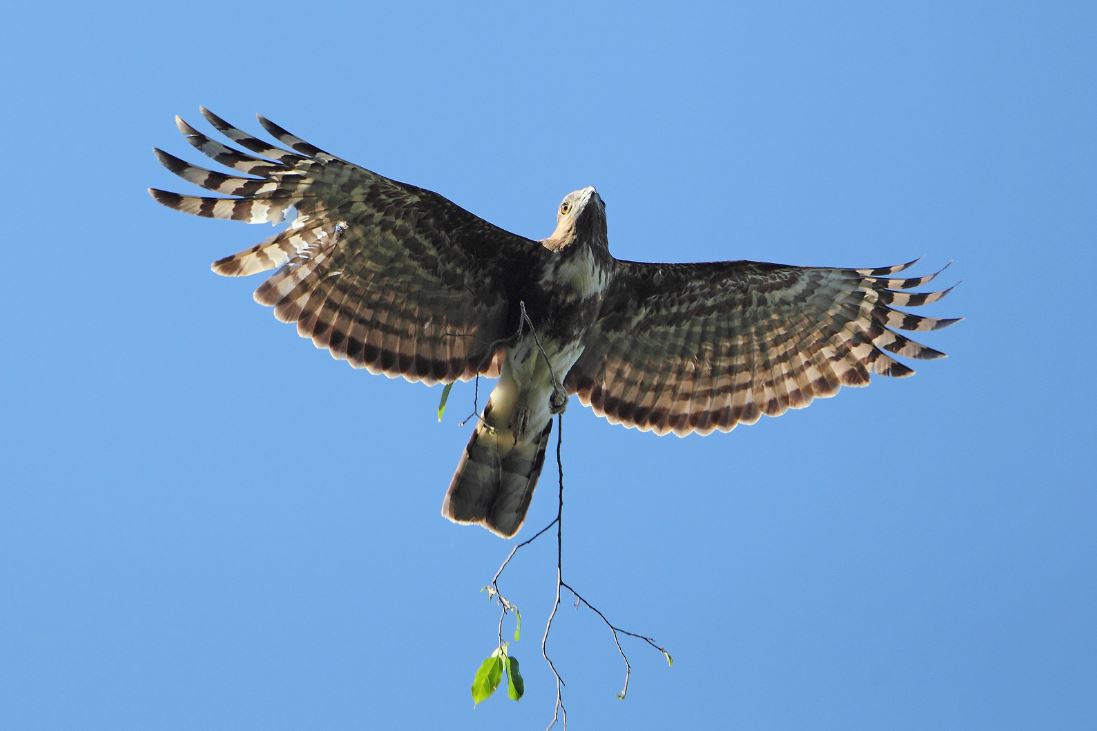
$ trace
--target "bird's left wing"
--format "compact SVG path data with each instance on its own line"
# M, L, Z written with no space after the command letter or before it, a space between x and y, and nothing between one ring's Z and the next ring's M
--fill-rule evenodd
M872 373L891 376L908 376L914 371L881 351L924 360L945 355L911 340L891 328L918 331L935 330L957 321L917 316L895 310L891 306L917 306L940 300L949 290L919 294L900 291L925 284L935 276L901 279L888 277L912 264L870 269L807 268L744 261L690 264L653 264L619 261L597 322L586 337L586 348L565 379L569 391L610 421L660 434L721 431L809 404L814 398L832 396L842 385L866 386Z
M249 177L224 174L197 167L158 149L155 153L167 168L189 182L231 197L197 197L150 189L152 196L163 205L196 215L255 223L293 219L287 228L253 247L214 262L213 271L226 276L241 276L281 267L254 292L256 301L272 307L278 320L297 323L298 333L353 365L414 381L443 382L497 374L504 340L518 326L518 292L545 252L540 245L492 225L433 192L391 180L320 150L260 116L262 126L290 151L251 136L204 109L201 113L227 138L254 154L246 154L209 138L178 118L177 125L188 142L212 159Z

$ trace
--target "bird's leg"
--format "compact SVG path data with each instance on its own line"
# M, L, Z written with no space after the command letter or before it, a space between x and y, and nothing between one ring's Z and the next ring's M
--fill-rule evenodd
M568 399L567 391L563 387L558 385L554 385L553 391L549 398L550 413L553 415L561 414L565 411Z

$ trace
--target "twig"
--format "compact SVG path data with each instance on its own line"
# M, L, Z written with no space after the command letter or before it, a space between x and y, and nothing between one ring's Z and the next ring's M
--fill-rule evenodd
M555 616L561 600L561 588L563 584L562 569L562 522L564 485L561 453L562 441L562 423L563 413L558 415L557 461L559 478L558 501L558 511L555 519L556 531L557 563L555 596L551 611L546 622L545 629L541 644L542 654L555 678L555 699L553 716L545 731L552 728L557 724L558 717L562 721L563 727L566 731L567 715L563 700L563 688L565 684L548 653L547 646L549 636Z
M555 392L560 389L559 383L554 372L551 361L544 348L534 327L532 322L527 313L524 301L520 301L520 315L522 319L528 326L536 344L546 364ZM521 326L518 333L521 334Z
M555 388L558 388L556 379L551 367L551 363L538 338L532 323L527 313L524 301L519 301L520 312L517 330L512 335L497 339L487 346L485 354L477 366L477 371L474 378L474 403L472 412L457 424L461 429L474 417L489 427L480 415L478 404L479 382L481 372L495 354L495 347L507 343L517 343L524 331L524 327L528 323L537 345L549 366L549 371ZM464 335L457 333L446 333L447 336L458 337Z
M466 417L458 423L458 427L463 428L474 416L482 422L484 421L479 412L478 401L480 373L476 373L474 380L474 403L472 412ZM488 426L485 421L485 426Z
M623 689L617 695L622 700L627 695L631 674L631 664L620 641L620 634L642 640L663 654L669 665L672 661L670 654L651 637L623 629L610 621L603 613L563 579L562 540L562 523L564 499L564 473L562 464L563 412L557 415L557 433L556 456L558 471L558 509L556 517L531 537L514 546L493 577L490 585L486 587L491 597L500 602L501 610L498 625L499 646L503 647L502 626L505 616L511 612L517 613L517 608L501 591L498 584L500 577L519 550L534 542L554 526L556 527L556 583L554 600L546 622L541 644L542 655L555 678L556 690L553 714L546 731L561 722L565 731L567 727L567 715L563 697L563 689L566 684L548 653L548 641L556 614L561 602L562 589L566 589L581 603L597 614L610 630L617 649L625 664L625 676ZM547 365L555 389L559 391L559 384L548 356L526 311L525 302L520 302L520 321L518 330L514 336L505 340L516 340L522 336L524 326L528 326L536 344Z
M506 614L517 611L517 607L504 596L498 586L499 577L520 549L530 544L551 528L558 521L554 519L530 538L514 546L493 577L491 583L487 588L490 596L497 599L501 606L501 612L499 620L498 638L501 647L503 642L502 637L502 624Z
M615 625L598 609L566 582L561 582L562 587L568 590L576 599L598 615L611 631L614 641L626 667L624 685L618 696L622 701L627 695L631 671L631 665L619 639L619 634L630 636L644 641L656 650L660 651L670 663L671 657L669 652L651 637L626 630Z

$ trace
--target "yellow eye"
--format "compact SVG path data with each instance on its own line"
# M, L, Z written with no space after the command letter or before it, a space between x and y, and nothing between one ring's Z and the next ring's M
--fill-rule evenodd
M569 211L571 206L570 201L564 200L560 207L560 215L566 215Z

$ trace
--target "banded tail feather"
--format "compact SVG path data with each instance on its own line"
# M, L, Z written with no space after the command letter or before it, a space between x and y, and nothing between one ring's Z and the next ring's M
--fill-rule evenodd
M491 532L505 538L513 537L523 524L541 471L552 426L551 417L540 430L531 429L525 438L516 440L512 432L492 425L508 423L509 419L491 411L493 405L489 402L460 459L447 491L441 510L443 516L456 523L482 525Z

